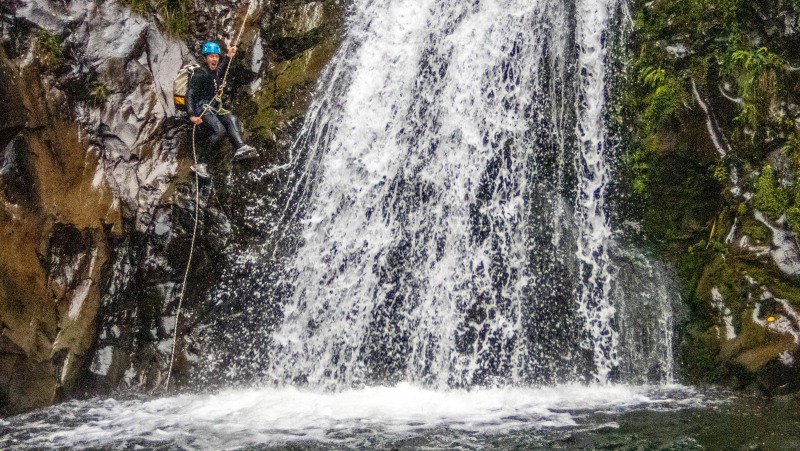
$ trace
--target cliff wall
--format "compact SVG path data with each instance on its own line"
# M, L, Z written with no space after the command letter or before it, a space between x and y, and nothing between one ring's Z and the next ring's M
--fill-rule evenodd
M230 242L252 236L240 213L271 181L248 182L247 173L283 161L316 79L337 46L343 16L342 5L334 1L286 1L252 0L250 4L222 0L213 2L97 1L14 0L0 4L0 243L0 412L7 414L42 406L67 398L125 388L155 390L162 386L171 350L175 310L190 243L195 211L190 129L172 107L172 82L180 66L197 58L201 44L210 39L229 45L250 7L239 52L230 71L231 106L246 126L246 138L259 148L260 159L243 165L232 165L229 145L208 158L214 182L200 185L200 234L185 303L184 335L211 310L205 292L217 279ZM197 359L188 341L178 347L175 380L181 386Z
M653 252L674 262L683 283L683 297L691 312L688 322L682 326L682 368L684 381L725 383L735 387L753 387L772 395L800 390L800 250L797 237L800 232L800 90L800 52L800 3L791 1L691 0L659 0L652 2L637 1L630 17L633 30L630 41L628 73L620 110L611 114L629 142L620 167L626 186L622 209L642 225L640 237Z

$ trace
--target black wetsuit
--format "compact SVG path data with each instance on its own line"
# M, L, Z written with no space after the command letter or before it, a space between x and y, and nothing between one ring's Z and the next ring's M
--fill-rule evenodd
M217 102L212 102L221 84L227 66L230 60L226 57L221 57L220 62L216 69L212 71L206 64L201 64L200 68L195 71L188 83L186 95L186 106L189 117L200 117L204 122L200 125L210 133L207 150L217 149L222 140L227 133L235 149L239 148L245 144L239 129L238 119L231 113L221 109ZM210 104L208 111L203 115L204 106Z

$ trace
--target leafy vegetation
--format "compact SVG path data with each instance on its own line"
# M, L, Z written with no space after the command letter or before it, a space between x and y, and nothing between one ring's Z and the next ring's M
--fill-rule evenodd
M65 44L60 38L44 30L39 33L37 44L37 51L39 59L46 68L51 71L56 71L62 66L65 60Z
M783 226L779 219L785 215L785 226L800 237L800 126L800 74L788 67L800 65L800 0L776 0L769 2L750 2L743 0L659 0L654 2L636 1L626 88L622 96L622 117L628 133L620 170L627 196L639 203L638 216L646 242L662 255L674 262L683 287L683 297L690 309L690 323L685 338L684 360L691 380L717 380L726 376L721 367L719 341L711 330L716 311L710 308L709 290L713 287L724 293L726 306L731 308L734 318L744 318L751 279L792 300L800 290L771 261L769 255L737 246L738 238L746 236L748 245L763 246L771 242L771 230L753 216L755 211L761 211L774 228ZM732 229L734 241L725 240ZM785 32L790 25L796 32Z
M165 32L176 37L187 37L189 28L188 0L121 0L127 3L132 12L144 16L152 14L158 17Z
M783 58L771 52L764 46L757 49L740 49L732 50L727 57L722 69L726 75L735 81L741 103L739 114L734 118L734 122L740 126L739 130L748 129L752 132L753 139L760 124L771 121L769 111L778 94L779 73L786 64Z
M90 105L97 107L104 105L107 100L109 94L109 90L106 84L102 82L96 82L90 85L89 90L87 94L88 101Z
M187 0L157 0L157 4L156 8L159 14L163 19L163 25L166 31L175 36L182 37L188 35L189 23L187 8Z
M755 188L756 190L753 200L754 206L772 220L778 219L788 207L788 194L784 188L776 181L771 165L766 165L762 170L761 174L758 178Z

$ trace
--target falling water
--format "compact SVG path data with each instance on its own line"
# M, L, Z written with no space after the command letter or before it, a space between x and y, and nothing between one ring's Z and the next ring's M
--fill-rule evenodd
M343 47L328 68L287 166L292 175L285 192L277 243L247 254L245 261L281 261L277 286L269 302L280 305L280 320L250 332L267 363L260 373L267 381L333 389L378 384L408 382L433 388L634 380L632 374L656 374L648 380L667 381L671 376L669 331L641 345L635 328L671 329L670 289L656 290L655 301L664 314L646 321L626 321L623 315L641 315L635 304L620 308L626 301L639 301L636 277L615 279L614 234L607 216L607 191L612 168L605 117L611 24L620 7L615 0L481 0L363 0L354 2ZM638 346L637 358L621 363Z
M564 446L590 436L599 443L626 418L637 418L640 408L678 412L691 407L690 418L715 425L720 413L704 397L682 387L616 384L670 383L674 369L672 356L673 304L678 300L668 269L644 256L611 226L608 193L613 174L613 141L605 124L615 23L622 0L353 0L345 41L324 74L288 163L250 176L285 181L285 188L275 197L264 196L250 208L249 219L268 239L232 255L234 263L213 297L230 308L216 323L196 328L209 379L247 383L244 388L152 399L76 401L0 422L9 433L0 438L1 446L229 448L294 444L336 448L462 447L466 449ZM646 414L636 424L661 436L669 415ZM684 419L669 431L666 447L686 447Z

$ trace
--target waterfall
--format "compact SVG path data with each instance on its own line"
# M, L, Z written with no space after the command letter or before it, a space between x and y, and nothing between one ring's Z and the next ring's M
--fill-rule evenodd
M286 231L275 234L282 247L266 245L240 259L251 269L254 261L270 261L277 287L268 301L281 311L269 325L247 333L248 357L267 361L259 371L266 381L335 389L406 381L434 388L634 380L637 374L652 373L657 382L671 378L670 330L639 345L636 327L660 330L672 328L670 299L675 291L655 288L650 300L664 313L639 322L621 317L642 312L623 303L641 300L636 276L615 278L614 233L608 219L606 196L611 172L605 116L611 20L618 12L617 0L355 0L351 8L345 41L324 75L293 151L279 222ZM663 275L664 269L647 264L643 271Z

